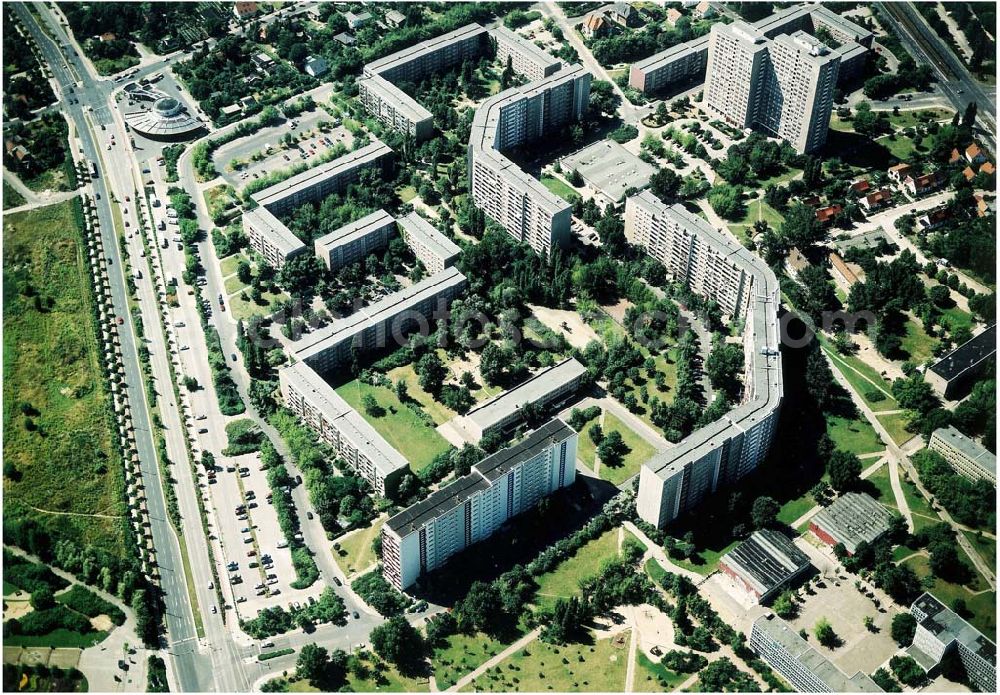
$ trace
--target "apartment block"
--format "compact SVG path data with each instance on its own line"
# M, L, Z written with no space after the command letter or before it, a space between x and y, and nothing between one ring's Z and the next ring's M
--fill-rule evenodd
M433 493L427 498L390 518L382 528L383 575L396 589L404 590L413 585L422 575L440 568L453 556L469 547L486 540L512 518L533 508L541 499L574 482L577 441L577 433L559 419L552 419L516 444L491 455L472 468L470 473Z
M726 312L744 320L743 346L745 357L743 400L722 418L693 432L673 447L655 455L641 469L636 508L642 520L662 528L719 489L737 481L755 469L766 456L774 435L783 395L782 370L777 315L779 286L773 273L763 261L725 234L678 206L667 206L646 190L626 202L625 230L628 240L642 247L665 266L669 274L697 294L715 299Z
M585 114L589 101L591 75L578 65L561 69L549 77L501 93L483 103L476 111L468 148L470 188L473 203L517 240L528 244L538 253L549 252L553 247L566 245L570 236L571 207L566 201L550 192L536 179L523 171L502 154L503 150L527 144L557 131L567 124L578 120Z
M753 621L749 639L749 647L793 686L798 692L831 692L835 693L854 692L878 693L883 692L872 679L860 671L849 677L845 674L806 641L789 624L769 612Z
M503 67L509 62L515 72L526 77L529 81L535 81L551 75L560 69L562 62L530 41L503 26L500 25L490 31L490 35L495 42L497 59Z
M923 593L911 607L911 613L918 622L912 643L905 651L931 676L937 672L944 657L950 652L956 652L964 667L969 680L980 693L996 692L996 645L952 610L946 607L931 594Z
M782 34L772 40L761 30L739 20L730 25L714 24L709 35L709 52L704 97L706 108L736 128L761 128L771 135L786 140L799 152L813 152L825 144L841 56L801 29L790 35Z
M359 475L368 481L379 495L392 495L400 477L408 468L408 461L398 452L318 374L304 362L298 362L278 370L282 398L286 406L299 417Z
M250 246L260 254L268 264L279 269L291 258L306 251L306 247L277 216L288 213L304 204L320 200L330 194L342 192L350 185L357 182L362 171L373 169L386 173L392 165L394 150L377 140L372 143L325 164L312 168L252 195L257 207L244 213L243 224Z
M247 237L249 246L263 257L264 261L278 270L290 259L306 251L306 247L274 214L263 208L258 207L245 212L242 217L244 233Z
M706 70L708 58L708 35L676 46L631 65L629 79L630 86L646 94L655 94L703 79Z
M258 205L277 215L283 215L304 204L318 201L331 194L345 191L347 187L359 181L361 171L374 170L384 174L389 172L394 158L393 150L377 139L371 143L327 163L314 167L252 195Z
M304 337L295 352L295 357L323 375L355 359L360 353L373 352L404 344L407 336L417 330L426 335L434 330L436 319L444 315L451 301L463 292L467 284L465 276L453 267L449 267L360 310Z
M478 24L472 23L451 32L420 43L365 65L363 71L364 78L359 81L360 98L365 108L382 123L395 130L408 132L419 142L433 135L433 121L430 113L398 86L405 83L414 83L431 74L459 65L464 61L478 58L486 50L487 30Z
M462 250L453 242L417 213L412 212L398 220L399 228L404 239L417 258L431 274L436 274L451 266Z
M386 246L396 230L396 220L384 210L379 210L316 239L314 243L316 254L331 271L335 271L345 266L361 261L376 251Z
M928 447L942 456L957 473L971 480L985 480L996 486L996 456L974 440L968 437L950 425L933 431Z
M547 408L567 398L577 390L586 370L575 358L567 358L557 364L542 370L521 384L476 406L467 412L463 419L463 424L477 441L488 434L495 432L507 432L523 422L521 411L528 403Z
M995 323L941 358L927 369L925 379L944 399L955 400L966 394L979 376L991 365L995 364L997 343Z

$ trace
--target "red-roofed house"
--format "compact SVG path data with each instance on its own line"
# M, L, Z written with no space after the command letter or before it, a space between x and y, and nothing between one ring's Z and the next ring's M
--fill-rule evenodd
M676 26L677 21L685 15L675 8L669 8L666 13L666 20L668 24L673 27Z
M825 224L830 222L834 217L842 212L842 206L838 204L835 204L830 206L822 208L816 210L816 217L819 222Z
M610 21L606 19L602 12L596 11L586 16L580 30L584 36L588 38L598 38L609 35L612 31L612 27Z
M887 172L890 179L898 183L902 183L908 175L912 174L913 168L911 165L905 163L901 163L889 168Z
M909 175L904 182L904 186L909 193L914 196L918 196L923 195L939 187L942 179L936 172L931 174L926 174L915 177Z
M988 175L992 175L996 172L994 164L988 161L980 167L980 173L984 173Z
M867 179L861 179L851 184L851 190L855 193L860 195L865 194L870 190L871 186Z
M892 199L892 190L885 188L869 194L863 197L859 200L859 204L864 208L867 213L884 207L890 203Z
M950 218L952 213L947 206L943 206L930 211L920 216L918 221L923 230L932 230L942 225L946 220Z
M977 143L972 143L965 149L965 158L972 165L981 164L987 160L987 156L978 145Z
M715 14L715 10L711 6L709 0L703 0L694 7L693 16L698 19L710 17Z
M857 275L851 270L843 259L836 253L830 253L829 258L831 266L833 277L849 288L858 281Z
M971 181L975 177L976 173L972 168L967 166L962 172L967 181Z
M949 163L955 163L961 159L962 155L957 148L953 148L949 158Z
M234 14L238 20L244 20L257 14L258 10L258 6L256 2L236 2L233 9Z
M811 196L801 199L803 204L814 208L819 206L822 202L820 196Z

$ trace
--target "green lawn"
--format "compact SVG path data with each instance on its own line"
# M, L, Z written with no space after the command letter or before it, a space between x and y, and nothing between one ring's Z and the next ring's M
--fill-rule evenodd
M695 554L698 559L698 562L675 558L669 558L677 565L706 576L717 570L721 557L738 545L742 541L734 540L724 546L715 548L701 548Z
M658 662L651 661L641 650L637 650L636 661L637 661L634 688L636 692L666 692L674 690L690 676L683 674L675 673Z
M86 514L120 515L124 513L122 467L112 440L108 397L92 315L94 300L90 280L92 273L83 260L83 243L74 212L78 199L4 217L4 387L4 513L7 524L15 519L31 517L57 538L66 538L78 545L93 545L114 553L126 553L119 520ZM82 516L59 516L36 510L74 513Z
M913 555L903 563L912 568L921 579L925 589L949 607L955 599L962 598L966 603L967 608L972 614L968 621L991 639L995 639L996 627L996 594L992 591L982 591L975 593L966 587L944 581L937 577L932 577L928 558L924 555ZM976 579L972 580L978 584L983 581L973 568ZM959 557L966 559L965 553L959 548Z
M433 421L429 417L425 419L413 409L402 404L392 389L363 383L356 379L337 388L337 392L356 410L395 448L408 460L412 469L417 472L430 464L436 455L449 449L451 445L434 429ZM384 410L384 414L379 417L375 417L366 412L361 402L367 393L373 395Z
M262 316L269 314L271 310L270 308L274 302L280 302L288 299L288 296L283 292L277 294L263 291L260 304L255 303L249 295L249 292L245 300L239 293L231 296L227 299L227 308L232 314L235 319L244 321L255 315Z
M355 574L360 573L376 562L377 559L371 544L379 535L386 519L378 519L371 526L353 531L338 539L340 550L333 549L335 561L349 579Z
M536 578L538 588L536 595L536 605L543 606L554 604L557 598L568 598L579 593L581 581L597 574L606 561L618 556L618 543L619 529L613 528L581 547L576 554L560 563L555 569Z
M242 254L239 253L235 254L231 254L220 261L220 267L223 277L227 277L236 273L240 261L247 260Z
M937 339L926 334L919 322L909 319L906 323L906 334L902 338L902 349L909 354L909 360L919 364L925 363L933 354L933 350L938 341Z
M831 358L849 383L858 393L864 402L875 412L898 409L898 404L891 394L890 385L877 371L853 355L849 356L840 355L829 344L824 337L820 339L825 351ZM880 391L884 397L881 401L872 400L868 394Z
M865 420L860 418L850 419L832 415L826 415L827 432L838 448L858 455L878 452L885 449L885 445L880 440L873 427Z
M969 313L964 311L957 306L954 306L942 311L941 325L947 324L951 332L963 327L972 330L974 324L973 317Z
M561 180L551 176L543 176L540 181L549 191L558 196L571 203L580 197L578 193L570 186Z
M902 161L906 161L912 156L916 149L916 145L913 139L900 134L898 134L893 137L885 136L876 140L877 143L887 148L892 156Z
M757 187L762 190L769 185L779 185L784 184L792 180L802 173L802 170L794 167L789 167L783 172L760 181Z
M759 220L765 221L773 229L779 229L785 218L776 210L761 199L757 199L747 204L747 213L743 219L729 226L730 232L745 244L749 241L749 232L755 222Z
M644 567L646 572L653 582L658 586L662 585L662 581L668 573L654 558L651 557L646 560Z
M932 109L910 110L900 110L899 114L894 116L891 111L887 113L890 121L894 126L900 128L914 127L920 122L919 117L928 116L937 121L945 119L950 119L954 113L951 109L937 108Z
M596 418L590 422L602 421L602 428L605 435L615 431L620 434L629 451L624 457L621 465L611 467L602 462L600 468L599 477L618 485L638 473L643 463L653 456L657 450L614 414L604 411L603 420ZM577 455L587 466L593 469L597 457L596 448L587 431L591 423L588 423L580 432Z
M348 678L349 691L356 692L429 692L429 679L425 677L419 677L415 678L402 675L395 666L382 660L369 652L362 652L366 657L360 660L368 668L370 675L366 678L360 679L351 673Z
M407 203L417 197L417 190L412 186L405 186L398 190L397 194L403 204Z
M246 289L249 285L243 283L235 274L226 278L224 282L224 286L227 297L238 293Z
M43 635L32 636L24 635L4 635L3 641L4 647L12 647L16 646L29 647L76 648L85 649L100 643L108 636L107 632L98 631L83 633L60 628Z
M433 396L422 389L419 384L419 380L412 363L389 371L387 375L394 384L402 380L406 382L408 395L416 400L424 410L433 419L436 424L442 424L454 418L458 414L432 397ZM448 357L443 350L438 350L439 354L446 365Z
M10 209L25 204L26 200L16 189L5 181L3 181L3 186L2 190L3 198L3 205L4 209Z
M804 495L789 501L783 504L780 509L777 517L780 522L785 524L790 525L815 506L815 501L807 491Z
M996 550L997 544L995 540L983 536L979 537L975 531L964 531L963 533L985 562L992 567L996 567Z
M866 479L869 482L874 486L878 493L876 499L881 503L886 506L898 509L893 491L892 490L888 466L884 465Z
M446 647L435 649L431 662L438 689L442 691L452 686L463 676L469 673L490 658L503 651L507 644L483 634L474 635L454 634L445 639Z
M885 428L896 444L901 444L912 438L914 434L906 430L906 427L909 422L905 414L893 414L889 415L877 415L878 420Z
M612 638L597 640L592 644L551 645L537 640L531 643L473 681L469 690L483 692L541 692L549 690L556 692L620 692L624 689L627 666L630 630L626 630Z

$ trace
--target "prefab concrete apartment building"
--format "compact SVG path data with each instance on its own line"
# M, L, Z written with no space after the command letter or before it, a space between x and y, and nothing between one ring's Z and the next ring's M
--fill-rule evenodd
M314 240L315 253L332 272L342 267L361 261L376 251L386 246L396 230L396 220L386 210L379 210Z
M913 604L910 609L911 613L918 622L912 643L905 651L929 674L936 673L945 655L952 650L956 651L969 679L980 693L996 692L996 645L975 628L932 595L924 592Z
M405 241L417 258L431 274L439 273L453 264L461 251L458 246L417 213L414 211L398 220L399 228Z
M720 419L695 431L671 448L653 456L641 469L636 509L643 520L662 528L715 492L752 472L766 456L773 437L783 396L782 366L777 315L779 287L775 276L763 261L726 235L677 205L667 207L648 191L627 199L624 230L629 241L642 247L666 267L668 275L685 284L694 293L717 300L724 311L744 321L744 393L742 402Z
M287 213L304 204L317 201L333 193L343 192L350 185L357 182L362 171L376 169L385 172L391 165L394 154L393 150L380 141L376 141L332 161L310 169L257 193L251 196L258 206L243 215L243 225L250 246L262 256L270 265L280 269L288 259L306 251L306 246L276 217Z
M995 364L997 340L996 335L996 325L993 324L934 363L927 370L925 378L940 395L949 400L954 400L965 394L980 374L991 364Z
M369 482L377 493L384 496L392 492L399 478L408 468L408 461L394 448L316 372L302 361L279 369L280 390L285 405L315 431L321 440L331 446L344 461L359 475Z
M403 590L414 584L421 575L439 568L457 553L488 538L510 519L534 507L541 499L574 482L577 433L559 419L552 419L516 444L489 456L472 468L471 472L389 519L382 529L383 577L398 589Z
M950 425L933 431L928 447L942 456L957 473L971 480L985 480L995 486L996 482L996 456L976 441L968 437L954 427Z
M454 267L450 267L382 299L305 337L295 351L295 357L324 375L352 360L355 352L371 352L386 349L397 343L401 346L406 336L417 330L429 333L435 329L435 322L440 312L444 312L452 300L464 290L467 284L465 276Z

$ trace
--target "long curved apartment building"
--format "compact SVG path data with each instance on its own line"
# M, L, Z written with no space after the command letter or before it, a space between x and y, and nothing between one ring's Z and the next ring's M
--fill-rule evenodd
M655 455L641 468L637 502L638 515L645 521L662 528L719 489L738 480L754 470L767 455L774 433L783 396L782 365L779 344L778 306L779 288L775 275L760 258L680 205L667 206L647 190L627 200L624 230L629 241L643 247L667 268L667 273L696 293L717 300L725 312L744 320L745 384L743 401L722 418L692 433L673 447Z

